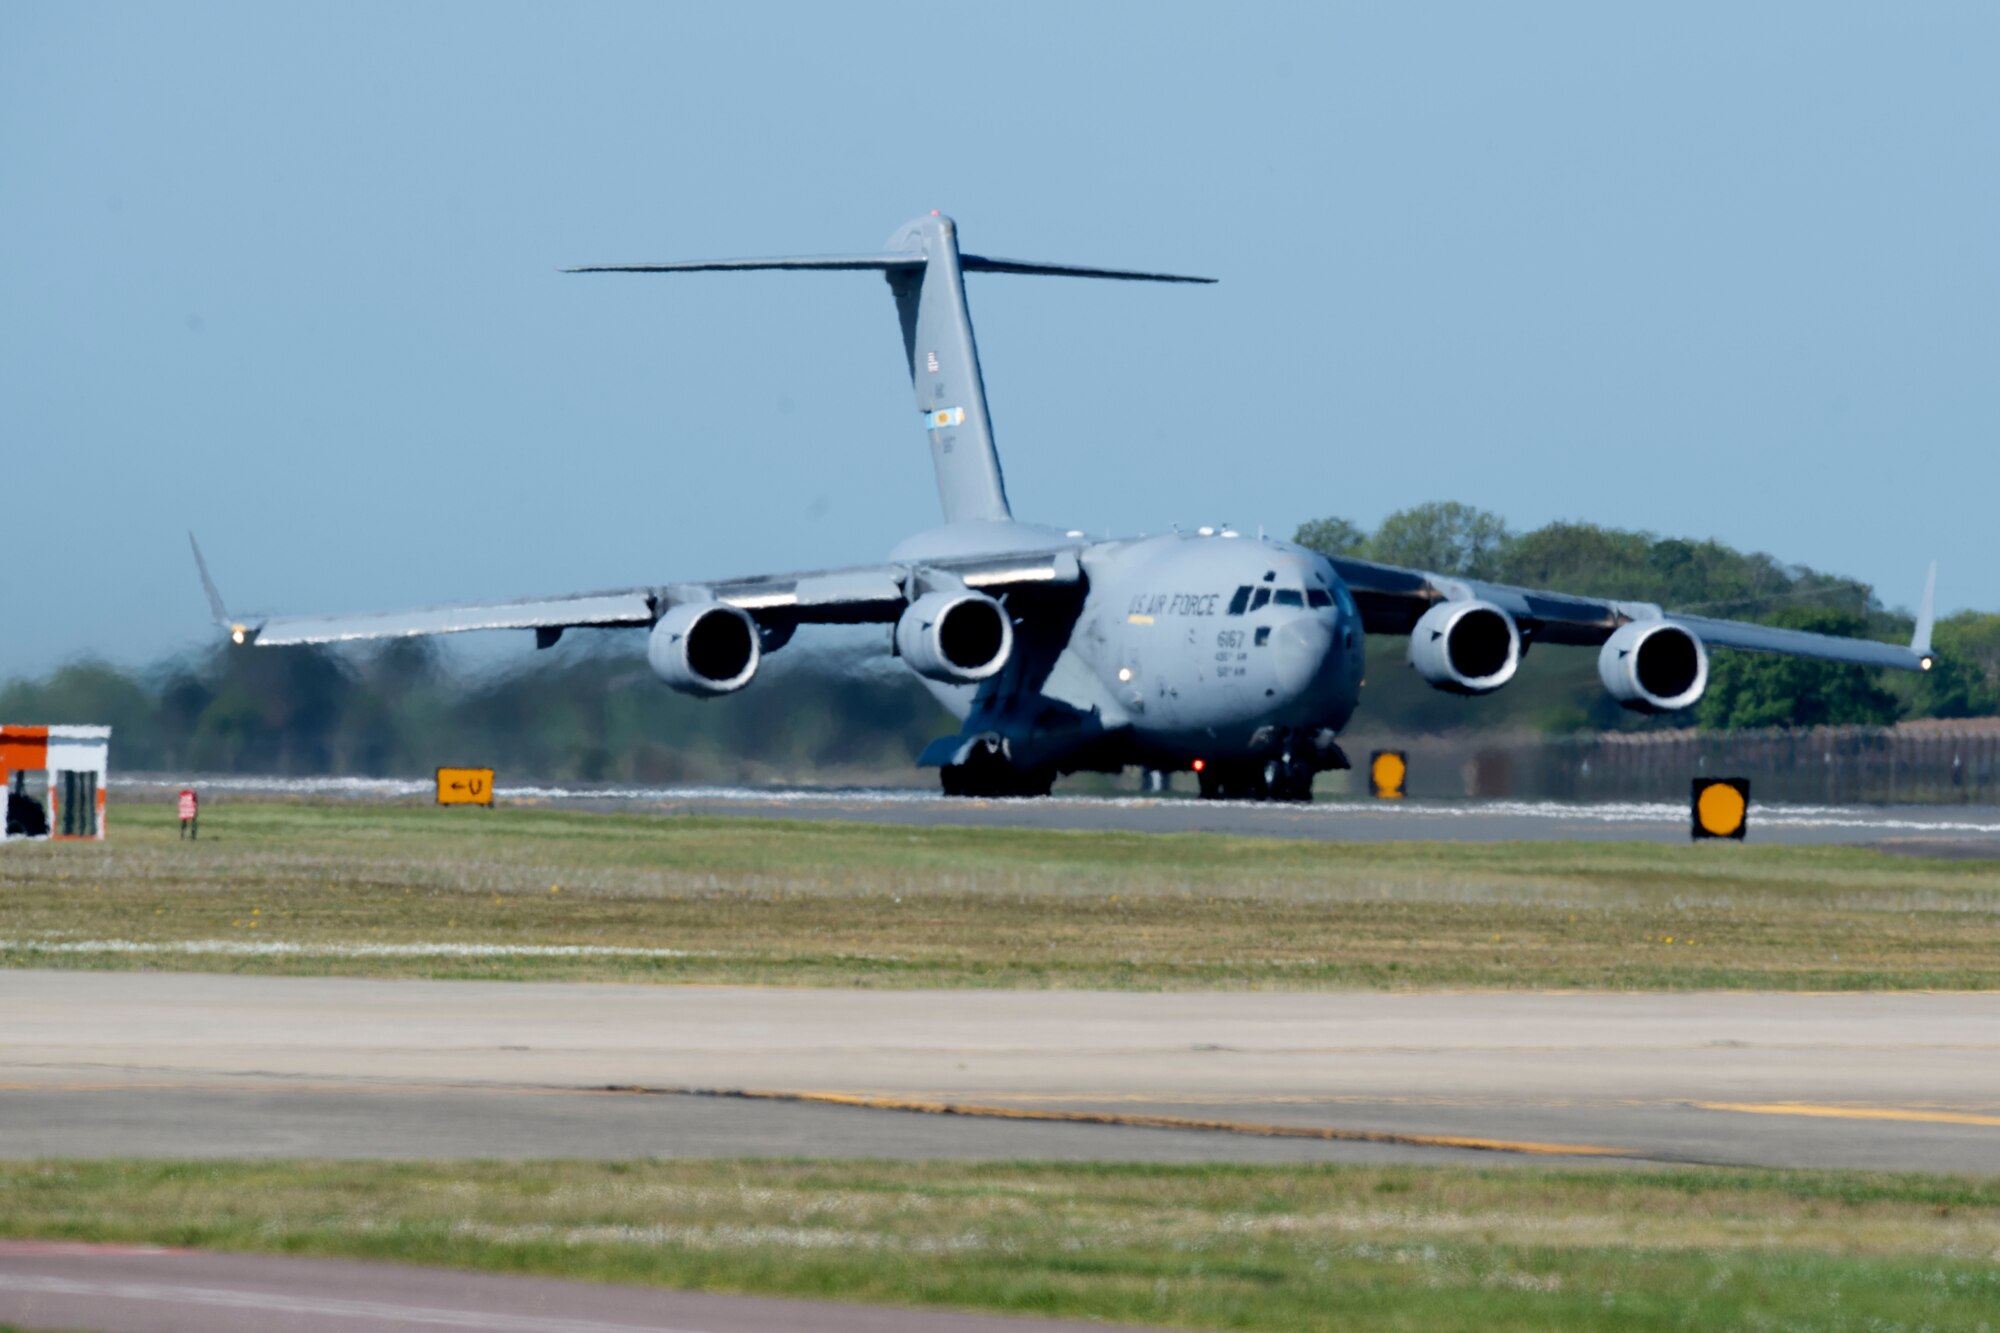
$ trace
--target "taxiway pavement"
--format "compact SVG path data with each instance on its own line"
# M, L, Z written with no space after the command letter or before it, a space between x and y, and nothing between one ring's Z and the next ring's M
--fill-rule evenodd
M2000 1172L2000 993L1267 993L921 992L406 981L62 971L0 971L0 1157L634 1157L798 1154L905 1158L1696 1163Z
M619 1286L340 1260L208 1253L148 1247L0 1241L0 1319L31 1328L91 1329L106 1333L372 1333L448 1328L500 1333L957 1333L1084 1333L1106 1325L894 1309Z

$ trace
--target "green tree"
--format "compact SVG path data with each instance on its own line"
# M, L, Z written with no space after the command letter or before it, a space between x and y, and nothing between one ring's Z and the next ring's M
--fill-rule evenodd
M2000 712L2000 615L1965 611L1937 623L1934 634L1936 661L1933 669L1919 677L1912 693L1912 710L1919 715L1946 718L1989 716Z
M1556 522L1519 536L1504 545L1500 566L1499 581L1540 589L1628 600L1650 600L1661 582L1653 564L1654 543L1650 534L1607 528L1580 522Z
M1386 518L1369 543L1369 553L1373 559L1447 575L1486 579L1496 578L1513 537L1499 515L1456 502L1431 502L1396 512Z
M1345 518L1329 516L1300 524L1291 540L1296 544L1329 556L1341 555L1356 556L1364 554L1368 543L1366 531Z
M1709 685L1695 711L1699 725L1710 730L1833 725L1885 725L1896 721L1900 708L1897 696L1882 686L1874 669L1770 654L1723 650L1711 656ZM1764 617L1764 623L1828 634L1854 636L1866 634L1867 620L1855 613L1822 609L1791 609Z
M64 665L40 682L16 681L0 687L0 723L29 724L111 725L117 745L133 747L132 753L146 753L157 747L160 729L156 698L130 673L102 661L88 660Z

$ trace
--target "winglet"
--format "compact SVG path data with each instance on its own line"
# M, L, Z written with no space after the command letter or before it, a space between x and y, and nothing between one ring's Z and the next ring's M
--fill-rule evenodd
M189 531L190 544L214 623L227 632L235 643L241 644L247 642L254 632L244 624L232 621L227 611L209 571L202 553L193 533Z
M1921 669L1929 670L1935 661L1932 649L1932 633L1935 616L1935 600L1937 569L1937 563L1934 559L1930 565L1922 601L1919 611L1911 646L1912 653L1918 657Z

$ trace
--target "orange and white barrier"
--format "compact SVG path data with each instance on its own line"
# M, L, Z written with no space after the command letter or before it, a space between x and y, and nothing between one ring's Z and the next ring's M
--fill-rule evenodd
M7 792L10 816L0 828L0 840L18 836L44 836L62 839L104 839L110 727L106 726L0 726L0 784ZM46 834L18 834L12 812L21 787L16 774L46 774Z

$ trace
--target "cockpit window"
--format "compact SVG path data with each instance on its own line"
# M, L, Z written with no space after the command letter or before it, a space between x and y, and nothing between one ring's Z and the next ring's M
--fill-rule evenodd
M1333 599L1330 593L1320 588L1307 589L1307 598L1309 605L1315 608L1325 608L1331 606Z
M1228 606L1226 614L1234 616L1244 614L1248 605L1252 591L1252 587L1246 585L1236 590Z
M1253 612L1264 607L1271 598L1271 588L1258 586L1251 601L1249 609Z
M1274 596L1275 603L1280 606L1302 607L1304 603L1303 595L1300 590L1287 588L1277 590Z

